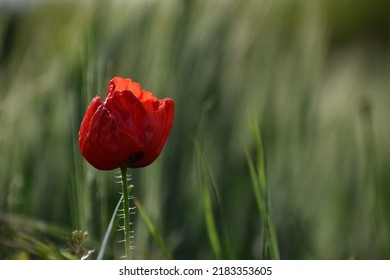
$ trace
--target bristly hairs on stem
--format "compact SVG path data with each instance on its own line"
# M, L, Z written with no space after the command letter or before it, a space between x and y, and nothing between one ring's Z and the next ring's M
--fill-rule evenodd
M133 187L134 186L127 183L132 179L127 173L127 166L121 167L122 197L121 195L122 200L122 211L118 211L119 219L123 219L122 226L118 228L124 231L124 240L122 241L125 245L125 255L122 257L128 260L132 259L132 251L134 248L133 243L134 235L134 231L131 230L132 225L135 223L131 221L130 217L135 214L134 198L131 194ZM130 207L130 201L133 204Z
M130 218L131 216L136 214L136 207L134 201L134 196L130 195L133 187L134 186L129 184L132 178L130 174L127 174L127 168L121 168L120 173L115 176L116 182L122 184L122 190L120 193L120 198L117 204L104 237L97 259L102 260L106 250L114 225L114 224L118 224L117 232L123 231L123 240L118 241L118 243L125 243L125 254L122 258L128 259L132 259L132 254L131 250L135 248L133 245L134 235L134 230L131 230L133 223Z

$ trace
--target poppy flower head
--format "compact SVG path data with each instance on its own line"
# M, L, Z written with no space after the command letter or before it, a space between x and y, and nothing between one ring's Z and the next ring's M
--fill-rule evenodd
M82 121L79 133L79 145L81 153L89 163L98 169L105 170L109 170L125 166L136 168L147 166L153 162L160 154L171 130L173 122L174 112L174 100L167 98L160 100L155 97L152 93L142 89L140 85L127 78L114 77L109 83L106 98L103 103L99 97L95 97L89 106Z

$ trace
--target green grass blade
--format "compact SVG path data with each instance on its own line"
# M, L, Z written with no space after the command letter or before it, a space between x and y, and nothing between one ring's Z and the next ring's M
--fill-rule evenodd
M252 183L252 187L259 213L260 223L263 229L264 241L263 247L264 251L263 258L280 259L279 249L276 232L271 214L269 211L268 188L267 184L266 165L263 143L259 127L254 120L252 126L256 151L256 166L247 152L247 160Z
M206 222L207 231L210 243L213 253L215 259L222 259L222 251L221 246L220 239L214 217L210 191L212 183L212 179L207 175L211 175L207 171L207 165L201 153L199 146L196 143L197 159L197 176L203 210L205 222Z
M115 223L116 224L117 224L116 219L117 221L118 217L117 213L121 204L123 199L123 195L122 195L119 200L116 206L112 216L109 224L106 231L102 244L98 255L97 260L102 260L106 251L107 246Z
M168 260L172 259L172 254L165 242L160 233L155 225L155 224L147 213L141 202L136 198L135 198L134 202L136 206L139 211L142 218L146 224L150 233L162 251L166 260L167 258Z

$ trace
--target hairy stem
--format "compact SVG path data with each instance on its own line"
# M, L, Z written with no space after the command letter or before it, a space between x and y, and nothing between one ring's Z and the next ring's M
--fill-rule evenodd
M129 202L129 198L131 194L131 187L128 186L127 181L127 167L121 167L122 186L123 198L123 203L124 227L124 231L125 249L126 259L128 260L132 259L131 246L131 238L130 223Z

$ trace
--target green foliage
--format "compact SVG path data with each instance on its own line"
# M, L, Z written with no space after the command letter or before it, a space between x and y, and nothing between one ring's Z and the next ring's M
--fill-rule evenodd
M169 260L172 259L172 254L165 242L159 231L156 227L154 222L151 219L146 210L138 199L136 199L135 202L136 207L141 215L142 219L146 224L148 228L151 235L154 239L162 251L165 259Z
M197 148L197 185L199 186L200 194L199 198L202 204L202 208L204 215L205 224L206 224L209 241L212 249L214 258L218 259L222 259L222 252L220 239L216 224L214 215L212 199L211 192L216 189L215 183L213 178L208 167L207 163L202 154L199 147L195 147Z
M104 172L95 170L79 154L77 136L82 117L93 96L105 96L107 82L114 76L130 77L160 98L169 97L176 101L174 126L161 156L149 167L130 171L134 188L132 194L142 202L142 211L136 216L133 258L154 259L167 257L168 251L174 259L238 258L249 259L268 257L259 250L264 244L264 217L272 218L281 259L390 259L390 209L388 205L390 175L389 85L390 65L388 10L380 1L359 1L347 7L335 0L236 1L232 0L138 1L125 2L63 3L40 1L36 4L11 8L2 1L0 6L0 258L70 258L66 240L75 229L89 232L87 248L98 252L119 197L120 185L114 183L116 171ZM124 249L117 241L124 237L113 232L105 245L104 258L120 258ZM256 127L261 127L262 146L256 138L247 115L253 116Z
M263 238L262 246L263 250L262 256L266 259L271 259L275 260L280 259L277 237L272 217L272 213L270 213L269 208L268 191L266 171L266 166L263 143L258 124L252 123L256 153L256 163L251 159L249 155L247 157L254 195L258 209Z

